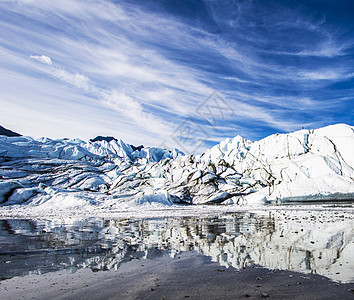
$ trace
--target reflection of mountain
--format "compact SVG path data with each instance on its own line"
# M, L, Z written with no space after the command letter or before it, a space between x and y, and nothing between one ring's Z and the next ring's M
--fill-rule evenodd
M151 259L167 255L173 256L180 251L196 251L209 257L225 266L232 266L238 269L248 265L256 264L271 269L283 269L308 273L317 273L338 281L347 282L353 281L354 270L352 221L349 213L337 212L279 212L273 211L264 214L242 213L211 218L201 218L197 217L144 220L104 220L90 219L83 221L49 221L3 220L0 224L1 266L0 277L5 278L32 273L40 273L62 269L75 269L88 267L95 271L118 268L120 264L135 258Z

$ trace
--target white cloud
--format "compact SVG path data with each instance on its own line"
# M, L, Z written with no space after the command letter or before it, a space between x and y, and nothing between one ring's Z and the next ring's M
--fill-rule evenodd
M344 55L346 50L354 44L351 42L344 41L340 42L335 42L335 37L330 34L331 33L325 32L326 39L322 41L318 44L307 48L297 53L295 53L295 55L304 56L311 56L326 57L330 58Z
M132 124L137 128L135 129L146 130L159 134L162 138L170 133L170 128L161 120L158 117L146 112L143 107L141 103L129 96L119 91L114 90L112 91L103 91L101 94L101 98L102 104L114 110L120 114L120 118L129 120L134 122Z
M251 82L248 80L244 80L234 76L232 77L224 77L224 79L232 81L234 81L242 83L247 83Z
M299 77L300 79L317 80L341 80L353 77L353 73L346 74L340 71L332 70L325 70L321 71L303 72L299 72Z
M135 120L135 116L139 117L143 112L143 109L141 104L136 101L132 98L121 92L115 91L111 91L113 92L103 94L103 103L110 107L111 107L125 116L130 115L134 117Z
M52 61L50 57L43 55L40 56L36 55L31 55L30 58L37 60L45 64L52 65Z
M56 68L52 70L52 75L58 78L59 79L64 81L86 91L89 90L90 85L90 81L88 77L84 75L76 73L72 73L67 71L63 69Z
M300 77L304 79L319 80L326 80L337 79L339 76L340 75L335 72L331 71L327 71L323 72L302 72L300 73Z

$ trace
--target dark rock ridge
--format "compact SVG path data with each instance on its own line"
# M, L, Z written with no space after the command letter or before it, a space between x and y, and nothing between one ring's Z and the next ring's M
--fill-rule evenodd
M21 136L21 134L17 133L5 128L0 125L0 135L2 135L10 137L14 137Z
M90 139L90 142L103 141L111 142L112 140L117 141L119 140L111 136L98 136L92 139Z
M90 140L90 142L105 141L109 142L108 143L112 141L117 141L119 140L111 136L98 136ZM137 150L138 151L142 150L145 147L142 145L138 146L130 145L132 144L128 145L131 147L133 151Z

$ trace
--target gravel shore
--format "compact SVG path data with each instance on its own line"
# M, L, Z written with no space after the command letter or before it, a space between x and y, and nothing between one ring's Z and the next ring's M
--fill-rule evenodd
M193 252L184 252L174 258L166 257L150 260L135 259L120 266L118 270L95 272L89 269L82 269L74 273L67 271L61 271L37 275L29 275L0 281L0 299L121 299L262 299L354 299L354 284L338 284L322 276L317 275L253 267L249 267L238 271L231 267L225 268L216 263L211 262L209 258Z

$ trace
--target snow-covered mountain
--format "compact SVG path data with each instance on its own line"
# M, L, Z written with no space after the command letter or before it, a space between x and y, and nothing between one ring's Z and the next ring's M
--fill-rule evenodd
M93 206L106 209L127 208L140 204L169 205L176 203L204 204L218 203L233 204L298 201L337 200L354 200L354 127L342 123L314 130L303 130L286 134L275 134L256 142L246 140L239 136L226 140L197 156L186 156L176 149L172 151L160 148L135 148L117 139L91 141L87 142L77 139L67 139L53 140L47 138L35 139L28 137L12 137L0 136L0 205L26 204L54 209Z

